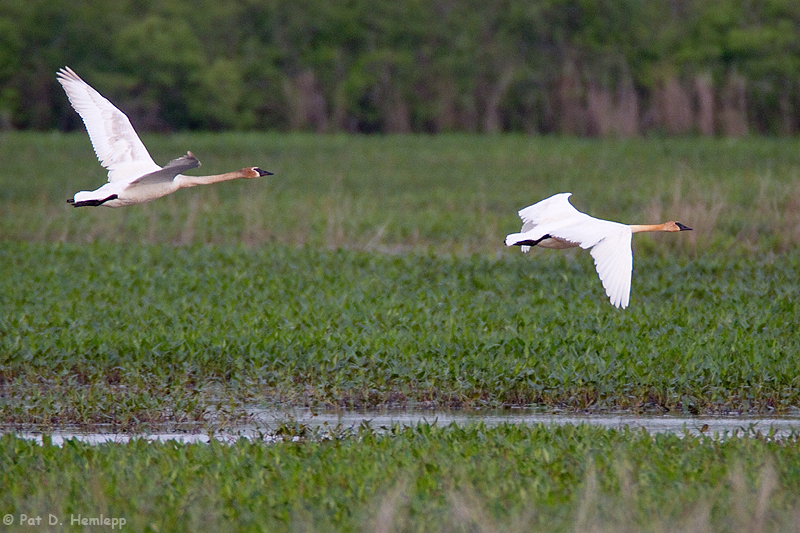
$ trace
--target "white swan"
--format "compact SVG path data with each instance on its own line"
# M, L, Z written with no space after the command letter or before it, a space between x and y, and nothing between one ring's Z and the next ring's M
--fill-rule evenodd
M631 234L642 232L674 232L692 229L675 221L652 225L629 225L594 218L575 209L568 200L572 193L560 193L521 210L518 213L523 222L521 232L507 235L505 242L507 246L519 245L524 253L536 245L546 248L562 249L579 246L584 249L590 249L599 276L612 305L624 308L629 304L632 268Z
M174 192L181 188L214 183L240 178L253 178L273 174L256 167L249 167L230 173L208 176L185 176L180 173L201 166L199 162L190 151L185 156L172 160L163 168L155 163L129 121L128 117L77 75L68 66L59 70L56 77L63 87L73 107L82 118L96 154L102 166L108 169L108 183L93 191L81 191L67 201L75 207L92 206L120 207L150 201Z

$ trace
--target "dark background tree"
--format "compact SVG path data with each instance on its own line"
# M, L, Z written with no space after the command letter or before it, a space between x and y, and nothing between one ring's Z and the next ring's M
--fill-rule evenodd
M206 0L10 0L0 4L0 129L72 129L81 126L55 80L55 70L67 64L124 110L140 130L237 129L372 132L519 132L607 136L659 134L743 135L748 134L792 135L800 130L800 3L793 0L500 0L239 0L224 2Z

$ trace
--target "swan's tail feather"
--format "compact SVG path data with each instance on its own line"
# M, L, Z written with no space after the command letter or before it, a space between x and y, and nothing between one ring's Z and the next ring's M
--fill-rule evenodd
M519 242L525 239L524 234L522 233L514 233L506 236L505 241L506 246L511 246L518 245Z
M519 245L520 249L523 253L527 253L530 249L530 245L521 243L525 240L522 233L508 234L505 240L506 246L510 246Z

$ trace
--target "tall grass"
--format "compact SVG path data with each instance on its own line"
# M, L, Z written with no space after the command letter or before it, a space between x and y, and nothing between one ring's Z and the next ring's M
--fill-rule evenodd
M277 173L268 179L236 182L185 191L133 209L71 209L63 202L78 190L96 188L105 181L104 171L98 166L86 135L3 133L0 143L0 235L6 240L167 244L212 243L280 244L379 251L434 250L446 253L498 253L504 235L519 226L516 210L557 192L571 191L575 206L596 216L635 224L675 218L697 230L679 239L643 238L646 245L662 250L680 250L691 255L732 250L782 252L800 244L798 139L715 140L711 139L584 140L515 136L375 136L371 137L258 134L194 134L144 137L156 160L162 164L191 148L203 163L202 173L215 173L256 164Z

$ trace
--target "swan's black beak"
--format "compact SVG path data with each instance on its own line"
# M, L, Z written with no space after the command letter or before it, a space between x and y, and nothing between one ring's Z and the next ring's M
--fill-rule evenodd
M257 167L255 167L254 169L257 173L258 171L259 176L273 175L273 173L268 171L265 171Z
M678 222L676 222L676 224L679 228L681 232L682 231L692 230L692 228L690 228Z

